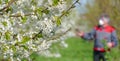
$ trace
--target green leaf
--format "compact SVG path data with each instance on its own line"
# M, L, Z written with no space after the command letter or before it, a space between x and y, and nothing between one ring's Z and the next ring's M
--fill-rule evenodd
M3 0L7 3L10 1L8 0Z
M108 49L107 42L106 40L101 40L102 44L104 45L104 49L107 50Z
M11 36L9 31L8 30L5 34L5 36L6 40L10 40L10 36Z
M25 22L26 24L27 19L26 15L25 17L21 17L23 25Z
M10 22L13 26L13 22L12 19L10 19Z
M24 44L30 40L30 37L26 36L23 36L21 43L22 44Z
M40 16L44 15L43 14L43 13L48 14L49 14L50 11L44 7L39 7L35 10L35 14L36 13Z
M61 19L59 17L55 16L54 18L56 21L57 26L61 25Z
M28 61L27 58L22 58L22 60L20 61Z
M26 46L24 45L20 46L22 47L26 50L28 50L30 49Z
M40 56L35 52L33 52L30 56L30 57L33 61L37 58L36 57Z
M1 47L3 47L3 51L7 51L8 49L5 44L4 46Z
M43 7L40 7L36 9L36 13L37 12L39 16L42 16L43 12L42 13Z
M36 6L37 4L36 0L32 0L31 3L32 4Z
M60 24L61 26L61 19L59 17L56 22L58 27Z
M2 1L0 0L0 4L2 4Z
M16 48L13 44L11 47L14 53L15 51L16 53Z
M38 34L37 37L40 38L44 36L42 34Z
M50 11L49 10L45 10L44 12L45 14L49 14Z
M53 1L52 5L55 6L57 6L59 2L59 0L53 0Z
M3 21L2 24L6 27L7 26L7 22L5 21Z

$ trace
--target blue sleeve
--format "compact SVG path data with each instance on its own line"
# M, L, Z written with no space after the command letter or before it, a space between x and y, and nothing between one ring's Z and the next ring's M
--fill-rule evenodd
M115 29L111 34L111 40L113 44L113 48L114 47L118 45L118 40Z
M87 33L86 32L83 36L83 39L90 40L94 39L95 34L95 30L94 28L91 32Z

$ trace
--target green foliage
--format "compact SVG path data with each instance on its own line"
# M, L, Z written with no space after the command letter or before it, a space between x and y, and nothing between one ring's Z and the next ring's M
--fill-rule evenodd
M38 34L36 37L40 38L44 36L42 34Z
M5 21L3 21L2 24L6 27L7 26L7 22Z
M53 0L53 4L51 5L56 6L57 6L59 2L59 0Z
M8 0L3 0L7 3L10 1Z
M28 61L28 59L24 58L20 61Z
M0 0L0 4L3 2Z
M26 50L29 50L28 46L23 45L20 47L22 47Z
M37 4L36 0L32 0L31 3L31 5L32 3L35 7Z
M107 40L101 40L102 44L104 45L104 49L107 50L109 49L107 45Z
M40 7L35 10L36 12L36 14L37 12L39 16L42 16L43 14L43 12L42 12L44 8L42 7Z
M49 14L50 11L47 9L43 12L46 14Z
M14 52L16 52L16 48L15 45L12 45L11 48L13 51Z
M57 17L59 16L54 16L54 18L56 22L57 26L61 25L61 18Z
M7 46L6 48L7 45L3 45L2 48L3 46L3 50L4 52L8 50Z
M10 40L11 33L8 31L6 33L5 31L5 36L6 40Z
M12 25L14 24L12 23L14 23L12 19L9 20Z
M41 17L43 14L43 13L48 14L49 14L50 11L46 8L44 7L38 7L35 11L36 14L39 14L37 15Z
M60 52L60 49L62 49L62 44L61 46L60 42L56 42L58 43L54 43L52 44L50 49L48 49L52 52L50 53Z
M30 56L30 58L33 60L31 61L36 60L36 57L37 59L39 55L38 54L34 52L34 54L33 52Z
M27 17L25 16L20 18L23 19L21 21L23 24L26 23L27 19Z
M30 37L26 36L23 36L22 41L21 39L21 44L24 44L30 40Z
M61 19L59 17L56 22L57 26L61 25Z

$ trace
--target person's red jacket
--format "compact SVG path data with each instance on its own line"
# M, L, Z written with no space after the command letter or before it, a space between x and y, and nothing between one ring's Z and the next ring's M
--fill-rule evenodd
M116 35L116 31L114 27L110 26L103 27L101 26L96 26L90 33L86 33L82 36L83 38L88 40L93 39L94 39L94 50L101 51L105 51L105 46L108 42L112 43L113 48L114 47L117 46L118 42L117 36Z

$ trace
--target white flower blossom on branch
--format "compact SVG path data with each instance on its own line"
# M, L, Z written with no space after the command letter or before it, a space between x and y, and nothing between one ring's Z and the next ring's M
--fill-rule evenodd
M64 16L66 16L68 13L79 0L78 0L75 2L69 7L67 7L67 2L63 0L59 0L54 2L54 0L50 0L46 1L42 0L5 0L1 0L0 9L0 20L1 18L0 25L0 53L3 58L4 59L8 59L11 61L20 61L24 58L25 58L29 61L31 61L30 60L29 56L34 52L36 52L40 54L40 55L44 55L50 57L60 57L62 56L58 53L51 53L49 49L50 47L51 49L52 44L58 42L59 40L61 44L62 44L64 45L62 46L67 48L68 46L65 42L64 40L70 35L68 34L72 27L74 21L71 20L67 21L63 19L65 19Z

